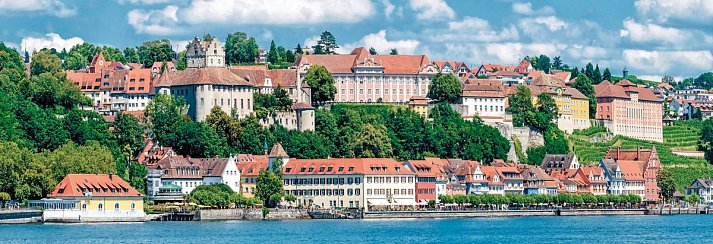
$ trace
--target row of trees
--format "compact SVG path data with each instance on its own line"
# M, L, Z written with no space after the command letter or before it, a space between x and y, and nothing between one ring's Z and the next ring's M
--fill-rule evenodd
M0 190L10 193L14 199L42 198L67 173L115 173L122 177L139 190L143 192L145 169L129 163L130 156L140 144L142 130L135 119L131 122L123 118L118 130L111 132L103 117L94 112L77 109L82 105L90 105L91 101L80 93L77 87L66 79L59 56L48 50L35 52L30 66L30 77L26 75L22 59L17 51L0 43L0 142L8 152L3 154L6 159L0 165L0 173L5 174L0 181ZM44 158L55 158L51 162Z
M262 202L258 199L253 197L244 197L243 195L236 193L228 186L221 183L222 184L205 185L201 185L197 187L187 195L184 196L186 201L192 203L205 206L213 206L219 208L226 208L234 204L239 207L249 207L258 205Z
M705 151L705 156L709 163L713 164L713 118L707 118L702 124L700 135L700 141L701 145L699 146Z
M85 68L91 62L94 55L101 52L107 61L114 61L126 63L138 63L148 68L152 66L154 62L163 62L172 61L176 56L171 45L169 40L164 39L145 42L142 45L134 47L126 47L123 51L115 47L99 46L86 42L74 46L68 51L64 49L60 51L53 49L46 49L49 53L55 55L62 60L62 67L66 70L77 70ZM185 53L184 56L184 61L179 63L177 68L181 69L185 68Z
M468 204L476 206L479 205L517 205L526 206L540 204L550 205L559 204L579 205L586 204L636 204L641 203L642 199L639 195L630 194L626 195L613 195L609 194L605 195L581 194L573 194L567 193L555 195L547 195L543 194L529 195L508 193L504 195L493 194L471 195L457 195L453 196L445 195L439 195L440 202L446 204Z

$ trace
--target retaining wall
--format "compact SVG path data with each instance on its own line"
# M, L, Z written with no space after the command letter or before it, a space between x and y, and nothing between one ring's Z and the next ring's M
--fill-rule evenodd
M261 209L212 209L208 210L198 210L195 217L196 220L262 220L263 218ZM289 209L270 209L270 212L265 219L273 220L296 219L302 219L309 218L309 216L305 210Z
M483 217L512 217L535 216L584 216L607 215L643 215L647 214L647 210L643 209L623 210L608 210L589 209L585 210L514 210L500 211L496 210L488 211L396 211L374 212L364 212L364 219L401 218L460 218Z

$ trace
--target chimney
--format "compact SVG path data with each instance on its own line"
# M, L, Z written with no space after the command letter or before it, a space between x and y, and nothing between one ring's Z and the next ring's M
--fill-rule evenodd
M109 175L109 179L112 180L113 180L112 177L113 179L113 175L111 172Z
M620 156L621 147L618 147L617 150L617 155L616 160L619 160Z
M640 154L642 147L643 146L639 146L638 148L637 146L637 152L636 156L637 154L636 159L639 160L640 158Z

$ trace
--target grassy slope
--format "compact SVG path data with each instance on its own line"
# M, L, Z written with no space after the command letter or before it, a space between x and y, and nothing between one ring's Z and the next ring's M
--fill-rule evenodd
M677 188L682 191L696 178L709 178L713 177L713 167L707 164L705 160L701 158L687 157L677 155L672 153L672 149L687 150L696 150L700 130L695 123L679 123L673 126L664 127L664 143L651 142L620 136L616 136L610 141L599 143L593 143L589 141L593 136L605 133L601 128L593 128L583 131L576 132L568 138L577 156L582 164L593 165L597 164L602 158L608 147L616 148L620 146L624 149L634 149L639 146L646 148L656 147L662 164L673 171L676 179Z

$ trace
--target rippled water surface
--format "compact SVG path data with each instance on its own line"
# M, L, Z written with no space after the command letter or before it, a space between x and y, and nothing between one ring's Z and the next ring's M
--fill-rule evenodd
M22 225L0 225L0 242L23 243L207 243L402 243L608 243L713 243L713 215L676 215L672 216L609 216L587 217L529 217L507 218L439 219L410 220L406 219L382 220L306 220L284 221L226 221L204 222L161 222L106 224L44 224Z

